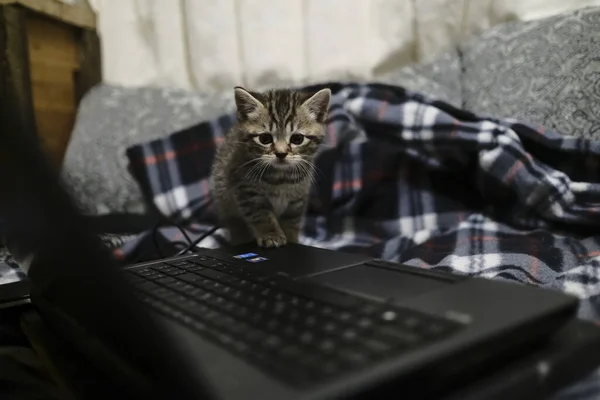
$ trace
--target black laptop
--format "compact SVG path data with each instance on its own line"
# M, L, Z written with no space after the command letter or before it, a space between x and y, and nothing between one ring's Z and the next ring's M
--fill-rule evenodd
M404 398L434 398L454 386L470 381L496 362L552 334L574 317L577 300L563 293L515 284L430 271L360 256L298 245L266 250L251 245L225 250L198 249L196 253L120 269L83 220L32 138L14 133L6 120L0 135L0 179L3 189L0 199L0 213L9 239L30 259L31 301L48 324L109 377L104 384L119 388L124 398L314 399L347 398L367 395L375 388L391 387Z

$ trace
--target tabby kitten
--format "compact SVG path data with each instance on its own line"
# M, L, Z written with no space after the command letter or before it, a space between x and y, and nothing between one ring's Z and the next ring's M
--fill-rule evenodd
M213 196L220 224L229 231L232 245L255 241L261 247L275 247L298 242L302 219L306 206L314 169L313 161L319 145L323 141L326 121L331 95L330 89L323 89L313 94L284 89L274 90L261 93L250 92L240 87L235 87L235 98L238 123L229 131L217 152L212 171Z

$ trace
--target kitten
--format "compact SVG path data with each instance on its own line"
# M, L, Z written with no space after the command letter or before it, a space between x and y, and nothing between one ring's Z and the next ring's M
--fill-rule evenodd
M275 247L298 242L302 218L305 211L314 170L313 160L319 145L323 141L331 94L330 89L323 89L313 94L283 89L268 91L263 93L251 92L236 86L235 95L238 123L229 131L217 152L212 172L213 195L220 224L229 231L232 245L255 241L261 247Z

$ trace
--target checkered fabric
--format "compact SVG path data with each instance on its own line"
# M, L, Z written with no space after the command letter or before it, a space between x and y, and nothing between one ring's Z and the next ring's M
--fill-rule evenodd
M511 280L558 289L577 295L583 300L579 315L594 320L599 318L600 268L600 143L561 135L540 127L512 120L479 116L399 87L379 84L344 84L334 83L306 88L311 91L330 86L333 94L325 142L317 158L318 182L312 189L301 240L308 245L367 254L426 268L437 268L472 275ZM213 223L209 176L215 148L235 121L235 114L231 113L157 140L135 146L127 150L131 171L149 200L163 215L185 224L190 221L190 236L196 237ZM119 249L118 256L126 258L140 242L140 237ZM177 229L167 228L159 232L168 239L181 240L182 235ZM221 230L201 244L205 247L217 247Z

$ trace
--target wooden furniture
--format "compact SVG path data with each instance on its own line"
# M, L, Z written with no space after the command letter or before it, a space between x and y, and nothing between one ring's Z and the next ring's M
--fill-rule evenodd
M54 164L60 167L74 124L78 103L87 90L101 81L101 69L99 40L95 30L96 18L88 3L84 0L65 2L57 0L0 0L0 94L17 103L19 110L19 118L23 134L34 134L41 140Z

